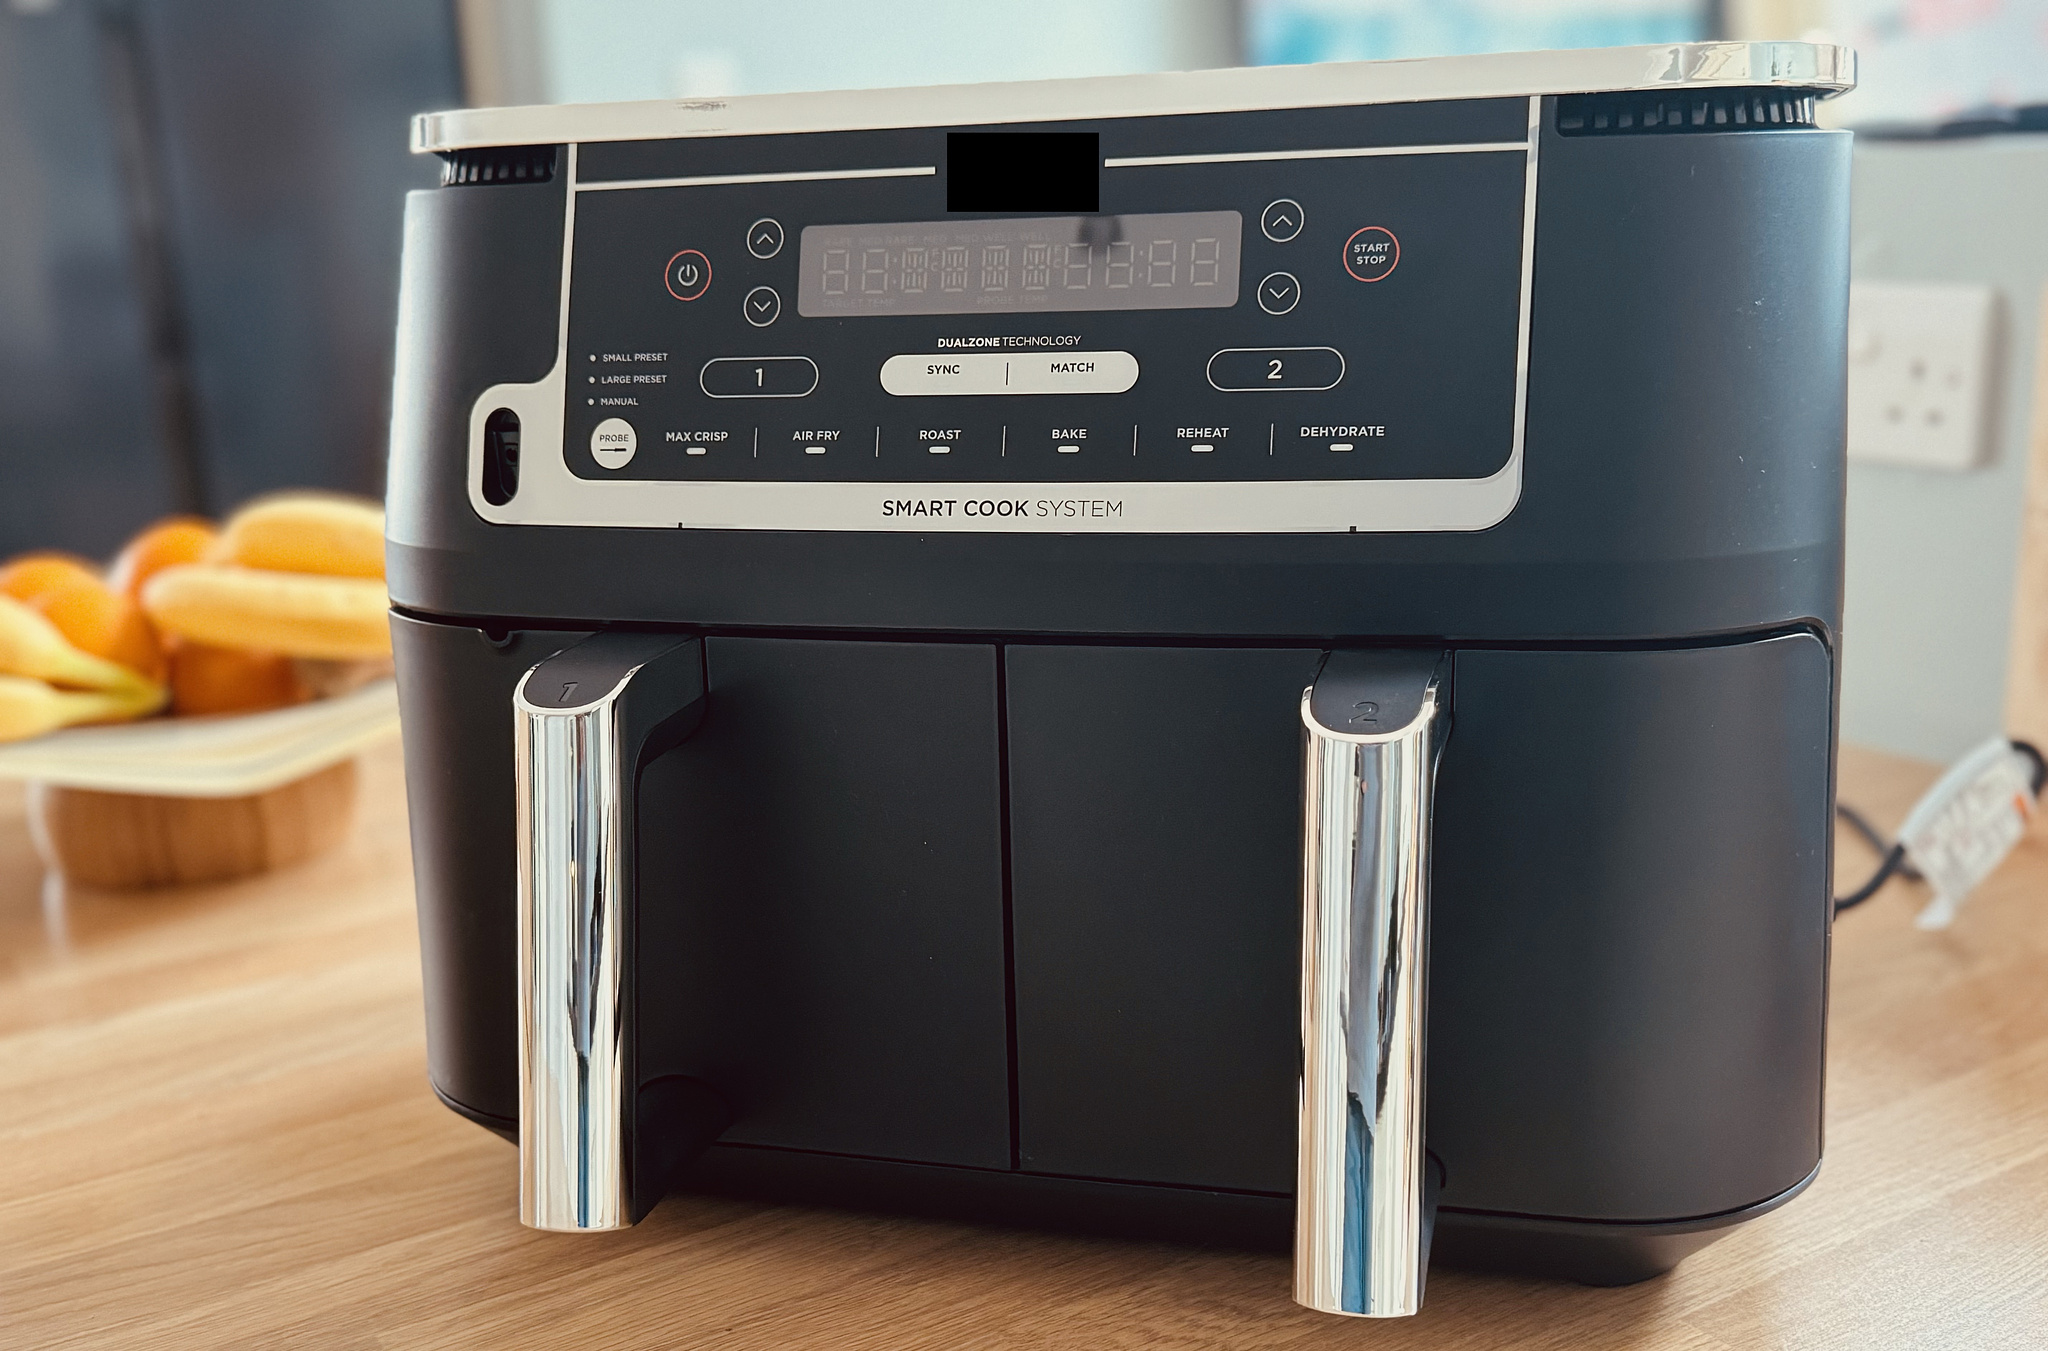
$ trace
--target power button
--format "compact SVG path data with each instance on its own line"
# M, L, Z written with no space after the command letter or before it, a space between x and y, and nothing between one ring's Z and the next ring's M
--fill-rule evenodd
M684 249L670 259L665 269L665 283L670 294L680 301L692 301L702 296L708 289L711 278L711 268L707 257L698 249Z

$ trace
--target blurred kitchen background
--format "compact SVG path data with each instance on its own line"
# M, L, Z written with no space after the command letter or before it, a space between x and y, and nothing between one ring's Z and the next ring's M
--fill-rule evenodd
M1947 760L2000 727L2027 456L2043 295L2048 276L2048 0L977 0L751 0L0 0L0 555L50 545L103 556L144 523L175 510L216 513L264 489L307 484L381 493L403 191L435 183L439 164L406 153L408 116L454 105L668 98L1713 39L1826 38L1860 49L1864 86L1827 112L1860 133L1856 161L1849 556L1843 733L1851 741ZM1903 403L1896 387L1903 338L1936 344L1937 403Z

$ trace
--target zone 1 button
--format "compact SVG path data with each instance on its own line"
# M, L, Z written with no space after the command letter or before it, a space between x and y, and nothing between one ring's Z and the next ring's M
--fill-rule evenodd
M753 257L765 260L775 257L783 246L785 239L783 228L774 218L761 218L748 227L747 246Z
M1291 199L1277 199L1267 205L1262 213L1260 223L1262 232L1272 242L1287 242L1293 240L1302 230L1305 218L1300 204Z
M806 356L783 356L719 357L707 361L700 370L699 383L703 393L712 398L802 398L813 392L819 383L818 365Z
M671 295L681 301L693 301L706 293L711 280L711 268L707 256L697 249L684 249L670 259L665 269L665 283Z

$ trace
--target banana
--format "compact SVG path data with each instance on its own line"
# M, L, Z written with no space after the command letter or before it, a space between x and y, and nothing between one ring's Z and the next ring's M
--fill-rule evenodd
M339 496L298 493L268 497L247 505L228 520L212 556L213 561L278 571L380 579L384 574L383 511L373 503Z
M0 742L25 739L78 723L115 721L144 716L163 705L163 687L135 688L123 691L60 691L40 680L14 675L0 675Z
M29 677L87 689L137 693L160 690L156 683L118 663L83 652L71 645L45 616L9 596L0 595L0 673Z
M194 641L224 647L263 649L295 657L349 659L385 656L391 652L387 596L382 581L353 577L313 575L220 564L186 564L166 568L151 578L142 591L143 608L160 630Z

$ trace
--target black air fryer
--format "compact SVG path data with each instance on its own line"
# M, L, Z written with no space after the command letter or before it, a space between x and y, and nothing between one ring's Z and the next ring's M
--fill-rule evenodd
M1853 83L1851 53L1800 44L1723 44L693 102L452 112L419 119L415 148L442 156L445 185L409 199L390 474L389 550L435 1090L452 1109L519 1142L523 1220L546 1230L619 1228L677 1189L1295 1249L1297 1299L1338 1314L1412 1314L1429 1259L1601 1283L1641 1280L1805 1187L1820 1162L1834 710L1841 587L1849 137L1815 127L1815 102Z

